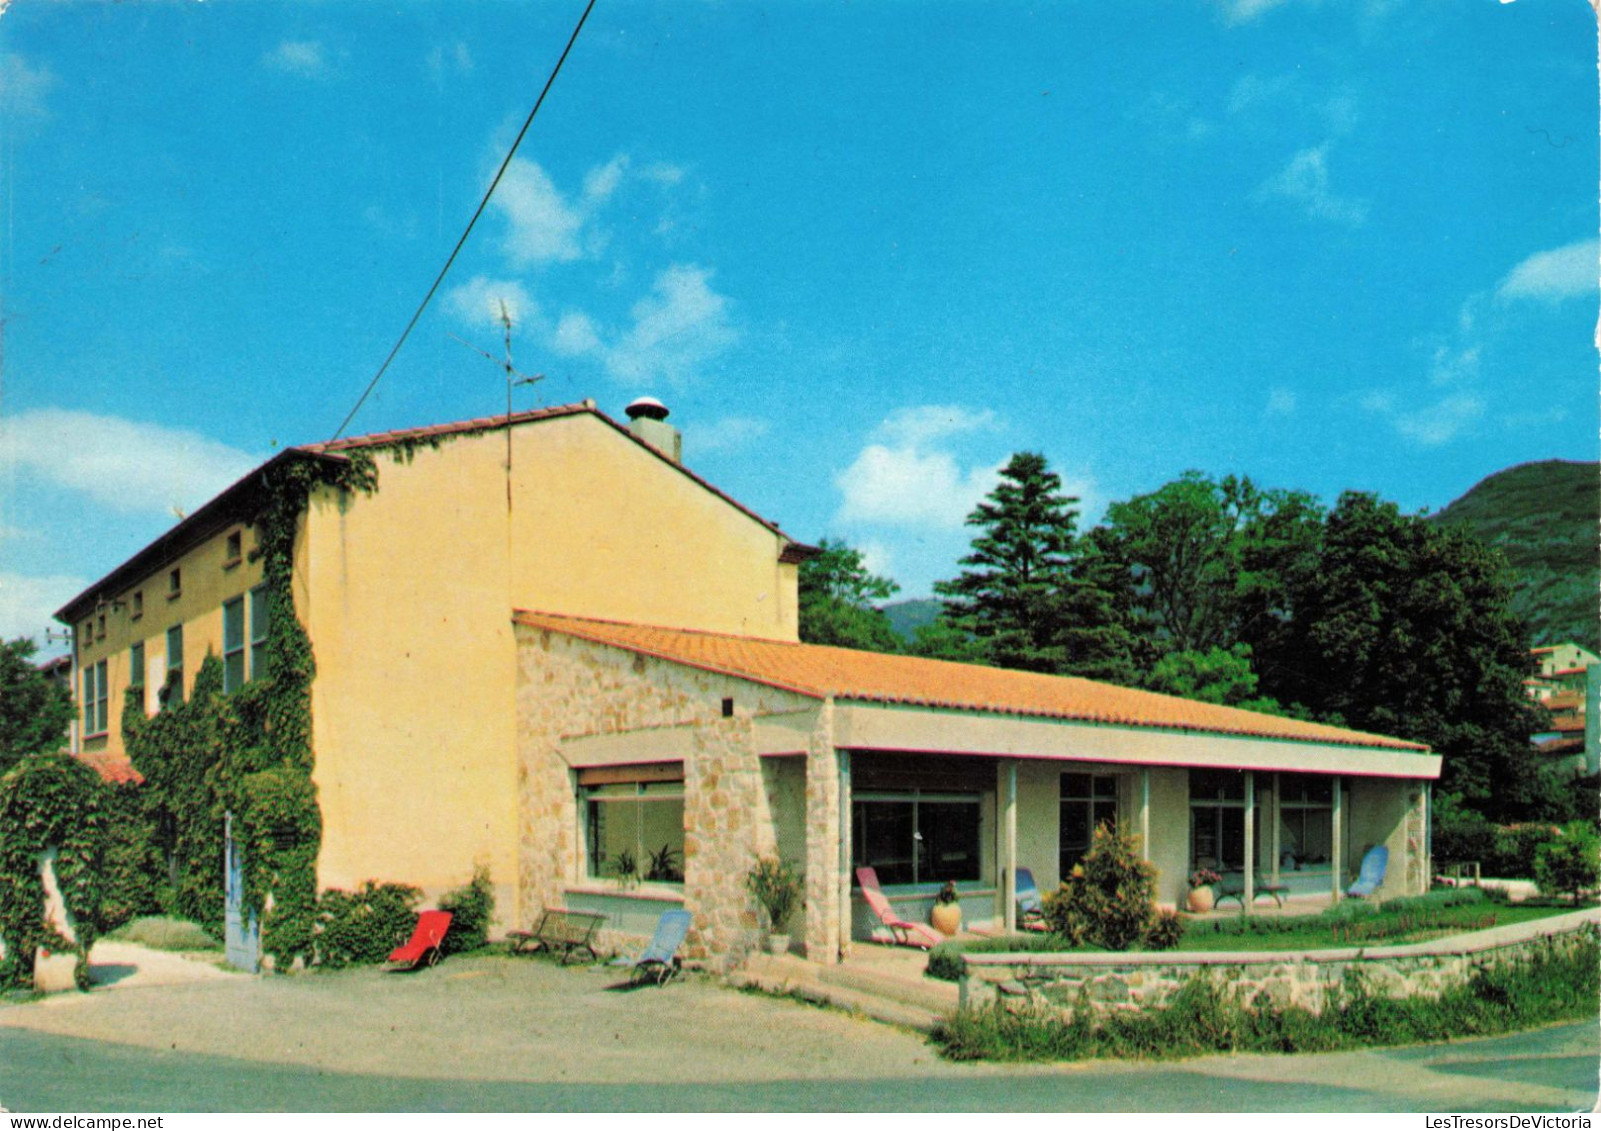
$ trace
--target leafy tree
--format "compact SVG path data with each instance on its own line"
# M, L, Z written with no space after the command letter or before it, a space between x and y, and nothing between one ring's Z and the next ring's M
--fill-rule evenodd
M799 566L799 634L804 642L883 652L898 652L902 643L884 613L872 604L889 598L900 589L893 580L868 573L861 553L844 542L824 538L819 545L820 553Z
M30 639L20 638L0 643L0 775L27 756L58 750L65 745L66 732L73 716L73 706L67 690L39 670L32 661L37 646Z
M1577 821L1570 824L1556 837L1541 845L1535 855L1534 869L1541 891L1548 895L1560 892L1568 894L1572 903L1578 904L1580 893L1601 886L1601 845L1595 831L1584 822Z
M1258 677L1251 665L1251 653L1248 645L1238 643L1229 648L1215 647L1205 652L1187 651L1169 653L1156 663L1143 683L1149 689L1194 700L1275 714L1286 714L1276 700L1257 694Z
M1529 745L1540 714L1525 698L1522 683L1530 664L1523 626L1510 610L1511 593L1500 559L1462 529L1437 527L1369 494L1346 492L1327 518L1314 568L1286 578L1292 617L1287 631L1262 651L1262 690L1280 700L1303 703L1318 716L1361 729L1424 741L1445 758L1440 787L1498 820L1557 816L1559 790Z
M1038 452L1015 454L1001 473L1001 483L965 520L979 531L961 564L968 567L955 580L936 583L935 590L946 602L945 616L951 627L979 640L989 660L998 666L1126 681L1132 676L1131 641L1116 617L1110 595L1086 574L1077 572L1076 499L1062 494L1060 478Z
M1250 479L1227 476L1218 482L1192 470L1154 492L1109 506L1105 522L1088 536L1106 588L1111 592L1130 632L1143 643L1147 665L1168 652L1206 653L1270 635L1288 620L1286 581L1305 567L1317 542L1321 513L1314 500L1303 492L1259 489Z

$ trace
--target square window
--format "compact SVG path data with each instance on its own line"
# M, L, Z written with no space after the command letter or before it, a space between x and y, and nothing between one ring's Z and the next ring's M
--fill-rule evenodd
M226 542L224 568L228 568L238 565L242 558L242 530L234 530L227 535Z

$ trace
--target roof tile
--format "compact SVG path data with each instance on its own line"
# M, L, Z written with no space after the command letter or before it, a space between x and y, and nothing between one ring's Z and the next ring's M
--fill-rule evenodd
M1394 738L1200 702L1082 679L831 647L523 611L516 612L516 622L532 628L553 631L818 698L902 704L1141 727L1425 752L1427 746Z

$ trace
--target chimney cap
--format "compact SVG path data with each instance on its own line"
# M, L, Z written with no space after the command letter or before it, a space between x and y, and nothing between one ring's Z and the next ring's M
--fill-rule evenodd
M642 417L651 420L665 420L669 415L669 410L664 404L655 398L647 396L642 396L630 403L625 411L630 420L638 419Z

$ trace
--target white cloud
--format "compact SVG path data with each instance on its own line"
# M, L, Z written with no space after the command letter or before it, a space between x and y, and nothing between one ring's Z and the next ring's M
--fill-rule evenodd
M492 279L482 276L475 276L466 283L448 292L445 298L446 309L463 321L475 325L500 326L502 302L515 327L522 326L539 318L540 308L521 283L514 280Z
M728 416L705 424L689 426L685 431L686 450L696 456L705 453L723 452L742 448L768 434L770 425L768 421L750 417Z
M617 343L607 351L605 360L608 371L620 381L639 384L661 379L679 385L695 375L696 370L737 342L738 334L731 324L728 299L710 288L711 271L694 265L676 264L657 275L651 294L637 302L631 310L632 324Z
M514 265L520 267L553 261L572 261L582 256L579 233L584 221L582 214L567 201L538 163L519 158L512 161L491 200L491 206L506 217L509 228L502 248Z
M592 319L581 312L567 312L560 318L551 340L551 347L564 356L582 356L604 352L604 347Z
M954 454L937 446L938 442L954 436L994 426L994 414L987 410L972 411L956 406L912 406L895 411L874 430L875 441L864 447L850 466L834 477L844 499L837 519L843 523L876 523L958 530L975 504L996 485L1000 465L963 467Z
M1361 226L1366 221L1369 207L1366 201L1340 196L1333 191L1328 166L1329 143L1299 151L1282 170L1258 188L1257 199L1283 198L1299 206L1309 217L1331 221L1353 227Z
M592 168L584 177L583 190L586 201L599 202L608 199L615 191L621 182L629 164L629 157L625 154L618 154L604 165Z
M46 66L33 67L22 55L7 52L0 55L0 112L11 122L42 119L48 116L44 97L56 83L55 77Z
M639 171L639 176L645 180L666 187L675 186L682 182L686 175L686 171L680 166L662 162L657 162L645 167Z
M1437 447L1456 438L1484 416L1486 408L1483 398L1471 392L1464 392L1449 395L1432 404L1422 406L1412 411L1394 415L1393 424L1402 435L1426 447Z
M32 576L0 571L0 639L31 638L45 650L44 631L60 626L53 620L53 613L89 585L88 579L64 575Z
M1283 418L1291 416L1295 413L1298 403L1296 394L1293 390L1283 387L1276 387L1270 390L1265 415L1271 418Z
M255 457L199 434L121 418L71 410L41 409L28 411L0 421L0 468L17 471L56 485L85 493L102 506L124 513L170 513L174 507L189 511L251 470L259 462Z
M448 45L437 45L431 49L426 58L427 69L436 84L442 84L447 74L453 70L462 74L470 74L474 68L474 62L466 44L460 40Z
M1284 4L1287 0L1222 0L1221 5L1225 20L1231 24L1239 24L1253 21L1267 12Z
M323 46L320 42L286 40L279 43L275 49L263 55L262 60L264 64L273 69L307 78L319 78L326 75L328 69Z
M958 405L925 405L897 409L878 426L877 435L895 445L909 447L919 447L947 437L976 431L992 429L996 426L996 415L989 409L974 411Z
M1601 241L1590 239L1533 254L1520 263L1499 283L1496 294L1501 299L1529 299L1555 301L1577 297L1596 297L1600 272Z

